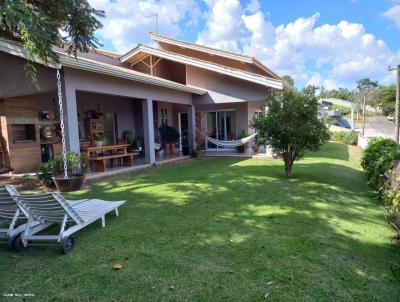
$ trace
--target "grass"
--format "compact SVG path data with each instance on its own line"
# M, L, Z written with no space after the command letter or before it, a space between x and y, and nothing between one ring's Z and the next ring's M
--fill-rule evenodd
M359 166L360 149L342 144L329 143L318 152L295 164L293 178L286 179L281 161L248 160L233 158L218 158L195 160L178 165L161 167L112 179L92 185L88 191L76 193L73 197L95 197L113 200L124 199L128 200L118 219L110 215L103 230L98 222L77 234L75 251L66 256L60 255L56 247L32 247L27 253L17 254L0 250L0 293L31 293L39 301L114 301L301 301L400 301L400 282L390 271L390 261L399 262L399 246L391 241L393 232L384 220L384 210L379 201L375 200L366 183ZM112 267L117 262L122 264L122 270L114 271Z

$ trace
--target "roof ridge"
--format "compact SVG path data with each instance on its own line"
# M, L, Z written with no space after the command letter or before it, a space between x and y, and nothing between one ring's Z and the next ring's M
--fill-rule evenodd
M175 38L170 37L165 35L157 34L159 33L150 32L150 35L152 35L172 40L186 44L188 44L200 47L206 48L217 51L244 57L252 59L257 59L253 56L247 55L242 52L238 52L226 50L219 48L197 43L187 41Z

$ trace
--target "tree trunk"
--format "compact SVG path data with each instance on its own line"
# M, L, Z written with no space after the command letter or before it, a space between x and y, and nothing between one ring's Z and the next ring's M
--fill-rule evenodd
M290 155L291 154L284 154L283 156L285 167L285 172L287 177L291 177L292 173L293 160L292 159Z

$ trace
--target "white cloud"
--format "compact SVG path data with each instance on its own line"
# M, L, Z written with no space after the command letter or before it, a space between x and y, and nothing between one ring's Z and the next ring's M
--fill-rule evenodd
M390 8L382 14L383 16L384 17L394 22L397 28L400 29L400 4L398 5L396 5Z
M206 2L210 8L210 10L207 15L207 21L206 28L199 34L197 43L202 44L212 44L214 47L239 51L240 49L240 39L246 34L246 30L241 19L243 9L239 0L206 0Z
M290 23L277 26L271 24L264 13L259 10L250 9L236 0L216 0L208 1L209 11L205 29L199 33L198 42L205 44L230 50L241 50L247 54L254 55L279 74L283 75L290 74L298 84L303 85L308 84L323 85L330 89L339 86L353 86L356 80L367 77L385 82L393 79L392 75L386 71L386 67L400 59L399 53L392 52L385 42L368 33L363 25L346 21L342 21L336 24L329 24L315 25L320 17L319 12L308 18L299 18Z
M138 43L142 43L149 42L148 33L155 30L155 19L144 17L156 13L158 14L158 32L165 35L178 36L182 33L181 26L183 22L189 25L195 24L200 16L200 10L196 1L192 0L139 0L135 1L129 0L88 0L94 8L104 10L106 14L106 18L102 22L104 26L98 33L104 39L110 41L114 49L120 51L126 51L133 47Z

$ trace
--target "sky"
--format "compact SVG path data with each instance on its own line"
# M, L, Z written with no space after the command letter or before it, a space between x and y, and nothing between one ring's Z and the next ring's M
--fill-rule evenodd
M101 20L104 27L95 33L105 49L120 52L128 51L139 43L153 45L147 33L156 31L155 17L147 17L158 13L158 33L188 41L254 56L281 76L290 75L298 88L308 85L323 86L328 89L336 89L340 87L352 88L359 79L367 77L385 84L394 82L395 74L387 71L387 67L400 64L400 0L169 0L88 0L94 8L104 10L107 16Z

